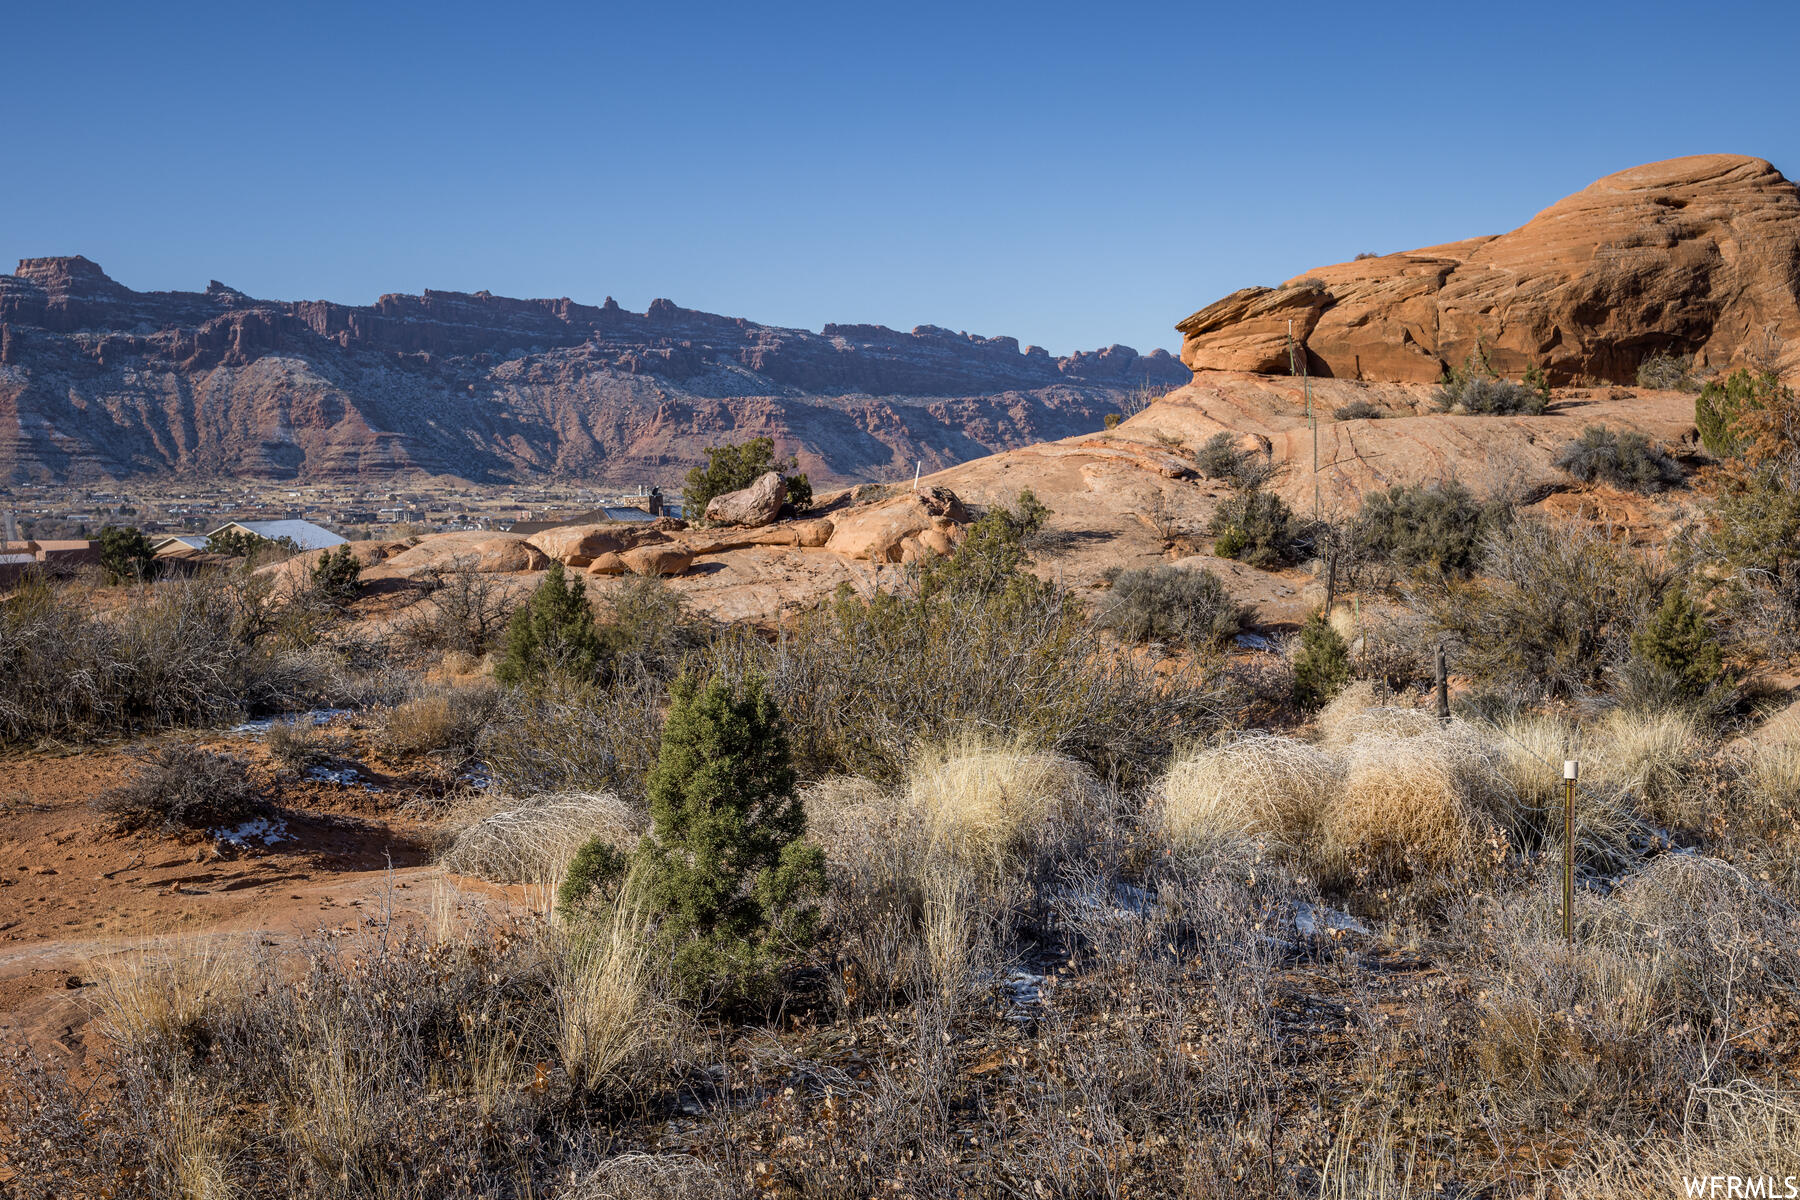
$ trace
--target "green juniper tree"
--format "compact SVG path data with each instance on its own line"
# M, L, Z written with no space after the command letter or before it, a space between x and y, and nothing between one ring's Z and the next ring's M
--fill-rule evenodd
M562 565L554 561L524 607L515 613L506 633L503 655L494 672L500 683L516 685L538 681L553 670L582 680L594 676L603 650L582 580L566 577Z
M1331 700L1350 679L1349 650L1343 639L1330 624L1325 614L1320 610L1308 618L1301 628L1300 645L1294 661L1293 696L1303 708L1317 708Z
M101 530L98 539L98 548L102 566L117 581L150 579L154 564L154 555L148 539L138 528L107 526Z
M686 675L676 679L657 764L646 782L653 827L630 858L656 920L658 948L668 954L676 987L691 1001L752 1008L771 999L789 957L809 947L818 932L818 899L825 885L823 853L805 838L806 824L783 722L761 679L753 676L739 689L716 677L702 686ZM589 843L571 866L571 881L559 896L566 909L579 912L624 875L627 860Z
M1703 693L1724 675L1723 651L1701 612L1683 588L1673 586L1665 594L1658 610L1646 627L1631 638L1632 649L1639 657L1672 677L1683 691L1695 695Z
M322 551L311 573L313 584L334 604L346 604L355 598L361 586L360 578L362 566L347 542L338 548L336 552Z

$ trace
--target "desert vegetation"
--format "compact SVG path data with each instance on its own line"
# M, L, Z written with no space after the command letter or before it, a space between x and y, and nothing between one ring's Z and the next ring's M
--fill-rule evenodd
M1579 438L1568 442L1558 452L1555 465L1583 482L1599 482L1641 492L1658 492L1681 483L1684 473L1679 463L1665 450L1638 433L1613 431L1601 425L1587 427Z
M1547 411L1550 401L1549 385L1542 369L1536 366L1529 367L1520 381L1503 379L1493 368L1484 343L1479 340L1461 367L1449 366L1434 398L1438 411L1462 415L1536 415Z
M721 1196L1625 1196L1678 1193L1683 1175L1789 1173L1799 1161L1800 745L1760 723L1762 663L1794 648L1779 620L1799 523L1776 503L1795 460L1762 408L1732 418L1736 454L1670 546L1638 545L1603 524L1564 521L1448 483L1372 492L1351 519L1316 528L1286 512L1231 443L1201 450L1227 488L1217 537L1269 566L1329 552L1355 564L1305 619L1254 651L1232 644L1259 619L1209 571L1165 564L1126 569L1079 593L1040 563L1053 514L1029 492L987 507L946 554L896 566L883 587L846 588L768 628L701 620L667 582L637 577L595 589L561 568L514 592L458 566L431 573L398 598L342 587L311 557L283 590L240 568L113 587L29 580L0 603L0 731L15 750L147 734L125 779L97 800L105 836L190 855L224 827L284 814L307 772L347 751L307 720L280 722L229 752L201 743L218 724L335 701L358 709L358 753L436 782L411 808L430 828L439 871L508 900L423 921L368 911L357 930L279 947L222 935L137 940L96 960L76 991L101 1035L87 1073L15 1044L0 1066L0 1153L17 1196ZM1441 646L1456 678L1449 713L1431 704L1431 661ZM1563 826L1563 760L1579 759L1573 841ZM1560 884L1566 852L1576 875L1566 938Z
M788 502L798 509L805 509L812 501L813 489L806 475L797 470L796 458L777 459L773 441L766 437L757 437L742 443L730 443L706 448L707 464L689 470L683 494L683 511L693 520L703 519L708 502L716 496L746 487L765 473L775 471L784 477Z

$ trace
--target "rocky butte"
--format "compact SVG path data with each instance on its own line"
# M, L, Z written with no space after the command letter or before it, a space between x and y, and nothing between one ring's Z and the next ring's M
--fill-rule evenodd
M925 325L906 333L874 325L827 325L819 334L694 311L657 299L640 315L618 305L443 292L384 296L371 306L258 300L215 281L203 292L137 292L118 283L85 257L27 259L0 281L0 481L85 481L153 472L319 478L373 476L415 470L487 481L563 475L621 484L671 479L721 440L770 434L819 482L854 481L932 470L1009 447L1096 430L1127 392L1182 384L1189 374L1164 350L1143 356L1123 345L1059 358L1006 337L982 338Z
M1800 191L1765 160L1737 155L1701 155L1648 164L1607 176L1546 209L1513 232L1316 268L1276 288L1250 287L1232 293L1180 322L1182 361L1197 371L1289 373L1288 322L1314 376L1423 383L1464 362L1480 343L1499 373L1516 377L1532 364L1544 368L1553 384L1633 382L1639 362L1656 352L1694 355L1697 366L1766 365L1791 373L1800 365Z

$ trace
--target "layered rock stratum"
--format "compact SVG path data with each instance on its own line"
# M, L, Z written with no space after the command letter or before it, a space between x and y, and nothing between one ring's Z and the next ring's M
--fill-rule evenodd
M1190 375L1164 350L1142 355L1123 345L1058 358L1008 337L985 338L925 325L906 333L874 325L829 325L817 333L695 311L658 299L641 315L608 300L601 305L445 292L382 296L373 306L258 300L215 281L203 292L137 292L79 256L27 259L0 281L0 480L58 482L127 477L150 472L328 479L420 471L485 482L559 475L627 485L676 476L720 440L770 435L819 482L846 482L937 469L994 451L1096 429L1128 392L1183 383Z
M1546 209L1513 232L1315 268L1276 288L1252 287L1236 291L1180 322L1183 362L1196 370L1290 374L1289 328L1313 375L1390 382L1429 382L1482 348L1496 371L1514 377L1536 364L1556 383L1631 383L1642 360L1653 353L1692 354L1701 366L1767 365L1791 374L1800 368L1800 190L1762 158L1703 154L1644 165L1607 176Z

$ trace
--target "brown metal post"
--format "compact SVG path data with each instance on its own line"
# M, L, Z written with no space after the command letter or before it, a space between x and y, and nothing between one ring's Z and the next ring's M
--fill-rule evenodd
M1435 664L1436 713L1440 721L1447 723L1450 717L1447 682L1447 661L1445 646L1441 642L1436 647Z
M1563 930L1566 942L1572 945L1572 913L1575 845L1575 824L1574 815L1576 783L1580 766L1576 760L1566 760L1564 766L1565 796L1564 865L1563 892Z

